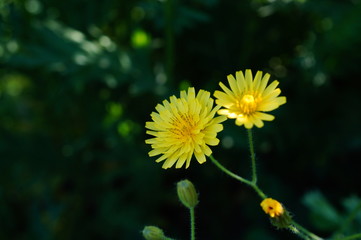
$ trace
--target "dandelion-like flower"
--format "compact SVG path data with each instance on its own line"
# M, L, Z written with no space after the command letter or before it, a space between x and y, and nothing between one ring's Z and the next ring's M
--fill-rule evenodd
M158 104L156 107L157 112L152 112L151 116L153 121L151 122L146 122L147 134L155 137L147 140L146 143L151 145L153 149L149 152L149 156L161 155L155 162L165 161L162 167L165 169L172 167L176 162L176 168L181 168L186 162L186 168L189 167L192 156L194 155L200 164L206 161L206 156L210 156L212 152L209 146L217 146L220 140L216 138L218 132L223 131L223 126L221 122L225 121L227 117L221 116L215 117L216 112L220 109L220 106L213 107L214 100L210 97L209 91L200 90L196 95L194 88L189 88L188 91L181 91L179 99L174 96L170 96L170 101L164 100L162 104Z
M271 218L277 217L283 215L284 211L284 209L281 203L276 200L275 200L271 198L267 198L263 200L260 205L266 214L270 215Z
M224 92L219 91L215 91L214 96L217 98L215 102L225 108L218 111L218 114L227 116L229 118L236 119L236 125L240 126L244 125L246 129L251 129L254 125L260 128L264 125L263 121L272 121L275 116L264 113L275 109L286 102L286 97L279 97L281 90L277 87L279 83L278 81L274 81L269 85L267 86L270 75L266 73L262 78L262 71L258 71L253 79L251 70L245 70L245 77L242 71L236 72L236 78L232 75L228 75L227 77L230 89L225 86L222 82L218 83Z

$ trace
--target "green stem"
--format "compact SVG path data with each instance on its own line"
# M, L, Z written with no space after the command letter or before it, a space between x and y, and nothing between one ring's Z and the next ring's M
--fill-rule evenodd
M190 208L190 214L191 230L191 240L195 240L195 217L194 208Z
M250 185L257 193L262 199L268 198L267 197L259 187L254 183L251 184L253 185Z
M290 224L289 228L291 231L292 232L301 238L307 240L311 239L306 235L300 231L295 226L291 225Z
M355 234L344 238L337 238L337 240L350 240L357 239L361 239L361 233L357 233L359 234Z
M252 166L252 181L255 185L257 182L257 177L256 166L255 153L254 149L253 138L252 129L247 129L249 145L250 152L251 156Z
M293 221L291 222L290 228L295 234L300 235L298 236L304 235L303 239L318 240L323 240L323 238L319 237L306 229L297 223ZM297 234L298 232L302 234L301 235Z
M254 189L261 198L263 199L267 198L267 197L254 181L250 181L232 172L226 168L220 163L211 155L209 156L212 162L222 171L231 177L241 182L246 184ZM323 238L321 238L306 229L297 223L293 221L292 222L289 227L290 230L297 235L302 238L306 240L323 240ZM352 239L356 239L354 238L346 238L348 239L347 240ZM359 235L356 236L361 236L361 234ZM346 240L346 239L342 239L342 240Z
M257 185L255 182L251 181L248 180L232 172L226 168L220 163L211 155L209 156L212 162L222 171L231 177L241 182L246 184L254 189L261 198L264 199L267 197Z

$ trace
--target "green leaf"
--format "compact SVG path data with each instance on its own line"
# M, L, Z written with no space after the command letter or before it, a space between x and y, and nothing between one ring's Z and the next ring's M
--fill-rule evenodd
M341 217L334 207L332 205L324 196L321 192L317 191L312 191L308 193L303 197L303 202L310 210L310 219L314 226L320 230L332 230L338 227L341 221Z

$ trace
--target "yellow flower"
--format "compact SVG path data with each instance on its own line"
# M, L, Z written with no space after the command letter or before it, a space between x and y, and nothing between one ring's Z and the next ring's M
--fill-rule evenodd
M164 100L162 104L158 104L156 107L157 112L152 112L151 116L153 121L146 123L147 133L155 137L145 141L147 144L151 144L153 150L149 152L149 156L161 155L155 162L165 161L162 167L165 169L172 167L176 162L176 168L181 168L185 162L188 169L193 153L200 165L206 161L206 156L209 156L212 152L208 145L213 146L218 145L219 141L216 137L218 132L223 131L223 125L219 124L227 119L223 116L215 117L216 112L220 109L220 106L213 107L214 100L210 96L209 91L200 90L196 96L194 88L189 88L187 93L185 90L180 93L180 99L173 96L170 97L170 101Z
M225 86L221 81L219 85L225 92L215 91L214 96L217 98L215 103L225 108L218 111L218 114L227 116L229 118L236 119L236 125L240 126L243 125L248 129L252 128L254 124L259 128L263 127L263 121L273 121L274 116L264 113L275 109L286 102L286 97L279 97L281 90L277 86L279 82L274 80L270 85L266 86L271 75L265 74L262 78L262 71L258 71L254 79L253 79L251 70L245 70L245 77L242 71L236 72L236 80L233 75L228 75L227 77L230 89Z
M276 200L275 200L271 198L267 198L263 200L260 205L266 214L270 215L272 218L280 216L284 213L284 209L281 203Z

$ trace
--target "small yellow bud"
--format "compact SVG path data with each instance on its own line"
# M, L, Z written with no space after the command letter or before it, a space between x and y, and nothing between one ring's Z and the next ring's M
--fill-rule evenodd
M260 204L265 213L269 215L271 218L271 224L278 228L288 228L292 222L292 218L288 211L286 210L280 202L271 198L266 198Z
M190 209L195 207L198 203L198 195L193 184L189 180L185 179L187 180L183 180L177 183L177 190L178 196L183 205Z
M146 240L163 240L167 239L164 234L163 231L159 228L155 226L145 226L142 232L143 236Z
M283 214L284 213L284 209L281 203L276 200L275 200L271 198L267 198L263 200L260 205L266 214L270 215L271 218L277 217Z

